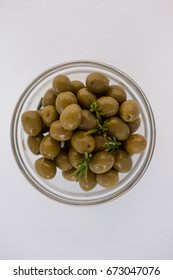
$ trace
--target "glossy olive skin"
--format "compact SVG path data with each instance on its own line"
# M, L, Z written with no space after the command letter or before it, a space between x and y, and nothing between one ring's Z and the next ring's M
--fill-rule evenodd
M51 105L47 105L49 106L44 107L42 111L41 110L41 114L42 122L48 127L50 127L51 123L52 123L59 118L59 116L56 110L55 106Z
M88 109L89 111L92 103L92 102L96 100L96 95L94 94L86 88L84 88L80 89L77 93L77 98L79 105L84 109Z
M139 134L132 134L124 143L124 147L126 151L130 154L137 154L141 153L146 149L147 143L147 142L144 136Z
M129 100L124 101L121 105L119 111L119 115L123 121L124 120L126 122L132 122L138 118L140 113L140 107L138 103L134 100L129 99Z
M122 120L118 117L112 117L112 119L111 117L107 126L107 132L109 136L117 138L115 139L121 141L128 139L126 138L128 138L130 134L130 130L127 124Z
M111 97L115 99L120 104L124 102L126 100L127 96L125 91L123 87L119 85L111 85L108 90L106 94L106 95Z
M57 167L62 170L65 171L72 169L72 165L70 163L68 159L68 152L67 150L63 148L58 155L58 156L55 157L54 161Z
M66 107L71 104L77 104L77 100L75 95L71 92L61 92L57 97L55 102L55 106L58 113L61 114Z
M74 131L65 130L61 125L59 120L58 120L54 122L53 122L50 127L50 136L54 139L58 141L66 141L70 139L71 139L73 132Z
M80 124L78 128L81 130L85 130L87 131L93 129L97 127L96 119L95 115L88 110L82 110L82 119Z
M82 120L82 110L80 106L76 104L72 104L68 106L67 106L61 114L60 117L60 123L62 127L66 130L75 130L80 124Z
M96 180L99 185L105 188L110 188L114 187L118 184L119 180L119 177L118 172L114 171L116 170L111 169L110 170L102 174L97 174L96 176Z
M55 140L54 140L49 134L45 136L42 140L40 146L40 154L44 157L48 159L49 159L53 160L59 153L61 149L61 143Z
M77 167L79 163L83 157L84 156L80 153L79 153L76 151L75 150L73 147L70 147L68 155L68 159L71 165L75 168L77 168Z
M82 82L77 80L73 80L72 82L71 80L71 88L72 92L76 95L79 90L85 87L85 86Z
M86 79L86 85L89 90L94 93L98 96L102 96L109 88L109 79L103 74L99 72L93 72L88 75Z
M85 191L86 191L86 192L91 190L95 188L97 184L96 179L96 174L94 173L90 170L88 170L87 175L87 181L86 181L84 176L80 178L79 183L80 187Z
M90 135L85 135L85 131L78 131L74 133L71 139L71 143L73 148L78 152L83 154L83 153L87 152L90 153L94 150L95 146L95 142L94 138Z
M56 174L56 166L54 162L48 159L46 159L42 157L42 158L37 159L35 162L35 169L39 176L43 178L48 180L54 178Z
M93 137L95 141L95 147L94 151L96 152L103 151L105 150L105 146L104 146L106 142L109 142L109 140L108 136L103 136L103 134L93 134Z
M117 171L123 173L129 172L131 170L133 163L131 157L126 151L120 149L116 150L113 154L114 158L114 163L113 168Z
M28 146L31 152L36 155L40 154L40 145L43 138L44 137L43 134L40 134L36 136L28 136L27 141Z
M73 173L77 170L74 168L71 169L66 171L62 171L62 176L67 180L72 181L76 181L76 175Z
M52 89L48 89L44 95L42 101L42 106L44 107L50 105L55 105L55 101L57 96L56 92Z
M94 154L89 163L89 167L91 171L97 174L101 174L106 172L112 168L114 163L114 159L113 155L106 151L102 151Z
M65 75L57 75L53 80L52 85L53 89L57 92L59 93L62 92L71 91L71 82L69 78Z
M23 128L26 134L32 136L37 136L42 130L43 125L42 122L40 115L37 111L26 111L28 112L24 112L21 117L21 120Z
M97 99L97 101L98 105L100 109L99 110L100 115L104 116L105 117L111 117L117 114L119 109L119 105L117 101L111 97L107 96L103 96Z
M140 117L138 118L132 122L127 123L130 130L130 132L131 134L137 131L140 126L141 122L141 118Z

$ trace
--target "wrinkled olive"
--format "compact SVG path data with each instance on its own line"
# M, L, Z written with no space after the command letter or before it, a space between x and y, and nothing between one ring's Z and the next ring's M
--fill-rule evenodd
M70 104L72 105L67 106L61 114L60 117L60 123L62 127L66 130L73 130L77 128L80 124L82 119L82 110L79 105L75 104Z
M147 145L147 142L144 136L139 134L132 134L124 143L125 150L130 154L135 154L142 153L145 149Z
M51 137L49 136L51 135L46 135L42 140L40 146L40 154L44 156L45 158L50 159L54 159L59 153L61 149L61 145L60 142L59 142L55 140Z
M77 93L77 99L79 104L83 109L87 109L89 110L93 101L96 100L96 96L90 91L86 88L84 88L80 89Z
M75 96L72 92L61 92L57 97L55 103L56 109L59 114L61 114L66 107L71 104L77 104L77 100Z
M87 177L87 181L83 175L79 180L79 184L81 188L85 191L89 191L93 189L97 185L96 178L96 174L94 173L90 170L88 170Z
M125 101L127 97L126 94L126 93L123 87L119 85L111 85L108 90L106 94L106 95L111 97L115 99L120 104Z
M116 150L113 154L114 158L114 163L113 167L119 172L124 173L129 172L131 170L132 166L133 163L131 158L129 154L126 151L120 149Z
M112 168L114 163L114 159L113 155L106 151L102 151L94 154L89 163L89 166L90 170L97 174L101 174L106 172Z
M44 178L45 179L51 179L55 177L56 173L56 166L54 162L48 159L46 159L42 157L42 158L37 159L35 162L35 167L36 171L40 177Z
M119 110L119 114L122 120L124 120L126 122L132 122L137 119L140 113L140 107L138 103L134 100L129 99L129 100L124 101L121 105Z
M121 141L125 140L129 137L130 133L130 130L127 124L122 120L118 117L111 117L107 125L107 132L111 137L115 137L117 140Z
M53 122L50 127L50 136L54 139L58 141L66 141L70 139L71 139L71 137L73 133L73 131L65 130L61 125L59 120L58 120L54 122Z
M44 107L42 111L41 112L41 117L44 124L49 127L51 124L52 123L56 120L57 120L59 116L56 110L55 106L51 105L47 105L49 106Z
M98 96L100 96L104 94L109 88L109 80L104 74L97 72L93 72L88 75L86 79L86 85L89 90L94 93Z
M102 174L97 174L96 176L96 180L99 185L105 188L110 188L114 187L118 184L119 180L119 176L117 172L115 170L111 169L110 170Z
M83 154L84 153L86 152L89 153L93 151L95 147L95 143L94 138L90 135L85 135L85 131L77 131L79 132L75 132L72 137L71 140L72 147L78 152Z
M68 151L65 149L61 149L60 153L56 156L54 160L57 167L62 170L65 171L72 169L72 165L70 163L68 159Z
M27 134L31 136L35 136L39 134L42 130L43 125L42 122L40 115L37 111L27 111L22 114L21 119L22 125L25 132Z
M28 146L31 152L36 155L40 154L40 144L44 136L42 135L44 134L40 134L36 136L28 136L27 141Z

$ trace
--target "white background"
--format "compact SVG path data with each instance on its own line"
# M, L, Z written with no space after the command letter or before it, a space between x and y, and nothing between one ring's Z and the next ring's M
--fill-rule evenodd
M35 0L0 0L0 129L0 174L1 178L0 191L0 259L173 259L173 253L173 153L173 45L173 0L91 0L83 1L51 0L47 1ZM100 61L117 67L133 78L145 92L152 106L157 126L157 140L155 152L151 163L146 173L137 185L129 192L119 199L103 205L91 207L77 207L60 204L44 196L33 188L22 175L13 157L10 144L10 123L13 110L21 93L34 77L51 66L68 61L82 59Z

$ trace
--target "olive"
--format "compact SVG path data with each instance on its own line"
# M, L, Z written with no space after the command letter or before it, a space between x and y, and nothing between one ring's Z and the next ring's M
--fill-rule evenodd
M40 134L36 136L28 136L27 141L28 146L31 152L36 155L40 154L40 144L44 136L42 135L44 134Z
M113 153L114 159L114 164L113 166L116 171L124 173L129 172L131 170L133 162L132 161L131 157L126 151L119 149L117 150Z
M147 142L144 136L139 134L132 134L124 143L124 147L126 151L130 154L135 154L142 153L145 149L147 145Z
M81 188L85 191L89 191L93 189L97 185L96 178L96 174L94 173L90 170L88 170L87 175L87 181L85 177L86 176L82 176L79 180L79 184Z
M22 114L21 119L22 125L25 132L27 134L31 136L35 136L39 134L42 130L42 121L40 115L37 111L27 111Z
M47 105L49 106L44 107L42 111L41 112L41 117L44 124L48 127L50 127L51 123L52 123L56 120L57 120L59 116L56 110L55 106L51 105Z
M61 149L60 153L56 156L54 160L57 167L62 170L65 171L72 169L72 165L70 163L68 159L68 152L67 150L63 148L64 149Z
M69 78L65 75L57 75L53 80L52 85L54 90L59 93L62 92L71 91L71 82Z
M125 140L129 137L130 133L130 130L128 126L123 120L118 117L111 117L107 125L107 134L108 132L109 136L114 137L118 140L121 141Z
M77 104L77 100L75 96L72 92L61 92L57 97L55 103L56 109L59 114L61 114L66 107L71 104Z
M102 96L109 88L109 79L102 73L97 72L93 72L88 75L86 79L86 85L89 90L94 93L98 96Z
M120 104L125 101L127 97L126 94L126 93L123 87L119 85L111 85L108 90L106 94L106 95L111 97L115 99Z
M74 168L71 169L66 171L62 171L62 174L64 178L70 181L76 181L76 174L74 172L77 170Z
M56 166L54 162L48 159L42 157L42 158L37 159L35 162L35 167L36 171L40 177L44 178L45 179L52 179L56 174Z
M52 159L53 160L59 153L61 149L61 145L59 141L54 140L49 134L45 136L42 140L40 146L40 154L44 156L44 157L48 159Z
M89 130L93 129L97 127L96 119L95 115L88 110L82 110L82 119L80 124L78 128L81 130Z
M94 138L90 135L85 135L85 131L78 131L74 133L71 139L71 143L73 148L78 152L81 153L86 153L84 152L90 153L94 150L95 146L95 142Z
M53 122L50 127L50 136L54 139L58 141L66 141L70 139L71 139L71 137L73 133L73 131L65 130L61 125L59 120L58 120L54 122Z
M57 96L56 92L52 89L48 89L44 95L42 101L42 106L44 107L50 105L55 105L55 101Z
M121 105L119 110L119 114L122 120L126 121L127 122L132 122L137 119L140 113L140 107L138 103L134 100L129 99L129 100L124 101Z
M93 137L95 141L95 147L94 151L97 152L106 150L105 149L105 146L104 148L105 143L109 141L109 140L108 136L104 136L103 134L93 134Z
M112 168L114 163L114 159L113 155L106 151L102 151L95 153L91 159L89 163L89 166L90 170L97 174L101 174L106 172Z
M141 118L140 117L138 118L132 122L129 122L127 123L130 130L130 132L131 134L137 131L140 126L141 122Z
M84 88L80 89L77 93L77 99L79 104L83 109L87 109L89 110L93 101L96 100L96 96L90 91L86 88Z
M97 103L100 109L99 110L100 115L102 115L104 117L111 117L115 115L115 113L116 115L119 109L119 105L117 101L111 97L107 96L103 96L97 99Z
M82 110L80 106L76 104L72 104L68 106L67 106L61 114L60 117L60 123L62 127L66 130L74 130L80 125L82 118Z
M111 169L110 170L102 174L97 174L96 176L96 180L99 185L105 188L111 188L117 186L117 185L119 181L119 177L118 172L114 171L116 170Z
M77 80L73 80L72 82L71 80L71 85L72 89L71 89L74 94L78 94L76 93L81 89L85 87L85 86L82 82Z
M72 146L69 150L68 159L71 165L75 168L77 168L78 165L83 157L83 156L82 154L75 151L73 147Z

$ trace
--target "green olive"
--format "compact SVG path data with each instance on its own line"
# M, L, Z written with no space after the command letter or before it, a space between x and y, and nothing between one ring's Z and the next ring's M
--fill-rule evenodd
M78 152L84 154L82 153L88 152L86 153L90 153L94 150L95 146L95 143L94 138L90 135L85 135L85 131L78 131L74 133L71 139L71 143L73 148Z
M83 156L82 154L75 151L73 147L70 147L68 157L68 159L71 165L75 168L77 168L77 167L79 163L83 157Z
M54 90L59 93L62 92L71 91L71 82L69 78L65 75L57 75L53 80L52 85Z
M145 149L147 145L147 142L144 136L139 134L132 134L124 143L125 150L130 154L135 154L142 153Z
M44 124L48 127L50 127L51 123L52 123L56 120L57 120L59 116L56 110L55 106L51 105L47 105L49 106L44 107L42 111L41 112L41 117Z
M77 170L74 168L71 169L66 171L62 171L62 174L65 179L71 181L76 181L76 175L73 173Z
M77 99L79 104L83 109L87 109L89 110L93 101L96 100L96 96L90 91L86 88L84 88L80 89L77 93Z
M111 97L107 96L103 96L97 99L97 101L98 105L100 109L99 110L100 115L102 115L104 117L111 117L118 113L119 107L119 105L117 101Z
M68 159L68 152L67 150L63 148L64 149L61 149L60 153L56 156L54 160L57 167L62 170L65 171L72 169L72 165L70 163Z
M42 121L40 115L37 111L27 111L22 114L21 119L22 125L25 132L27 134L31 136L37 136L42 130Z
M97 127L96 119L95 115L88 110L82 110L82 119L80 124L78 128L78 129L83 130L87 130L85 131L93 129Z
M93 134L93 137L95 141L95 147L94 151L97 152L106 150L105 149L105 146L104 148L105 143L109 141L109 140L108 136L104 136L103 134Z
M108 90L106 94L106 95L111 97L115 99L120 104L126 100L127 96L125 91L123 87L119 85L111 85Z
M94 93L98 96L102 96L109 88L109 79L102 73L97 72L93 72L88 75L86 79L86 85L89 90Z
M111 188L117 186L117 185L119 181L119 177L118 172L114 171L116 170L111 169L110 170L102 174L97 174L96 176L96 180L99 185L105 188Z
M42 135L44 134L40 134L36 136L28 136L27 141L28 146L31 152L36 155L40 154L40 144L44 136Z
M77 104L77 100L75 96L72 92L61 92L57 97L55 103L56 109L59 114L61 114L66 107L71 104Z
M109 136L114 137L118 140L121 141L125 140L129 137L130 133L130 130L128 126L123 120L118 117L111 117L107 125L107 132Z
M55 101L57 96L56 92L52 89L48 89L44 95L42 101L42 106L44 107L50 105L55 105Z
M130 132L131 134L137 131L140 126L141 122L141 118L140 117L138 118L132 122L129 122L127 123L130 130Z
M54 122L53 122L50 127L50 136L54 139L58 141L66 141L70 139L71 139L73 132L74 131L65 130L61 125L59 120L58 120Z
M113 166L116 171L123 173L129 172L131 169L133 164L132 160L130 156L126 151L119 149L117 150L113 153L114 159L114 164Z
M36 171L40 177L44 178L45 179L51 179L55 177L56 173L56 166L54 162L48 159L46 159L42 157L42 158L37 159L35 162L35 167Z
M97 174L101 174L106 172L112 168L114 163L114 159L113 155L106 151L102 151L95 153L91 159L89 163L89 167L91 171Z
M61 149L61 143L55 140L51 137L49 136L51 135L46 135L42 140L40 146L40 154L44 157L48 159L49 159L53 160L59 153Z
M72 105L67 106L61 114L60 117L60 123L62 127L66 130L74 130L80 125L82 118L82 110L79 105L75 104L70 104Z
M94 173L90 170L88 170L87 177L87 181L83 175L79 180L79 184L81 188L85 191L89 191L93 189L97 185L96 178L96 174Z
M72 82L71 80L71 85L72 89L71 89L74 94L78 94L76 93L81 89L85 87L85 86L82 82L77 80L73 80Z
M124 120L126 122L132 122L137 119L140 113L140 107L138 103L134 100L129 99L129 100L124 101L121 105L119 110L119 114L122 120Z

